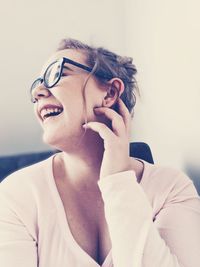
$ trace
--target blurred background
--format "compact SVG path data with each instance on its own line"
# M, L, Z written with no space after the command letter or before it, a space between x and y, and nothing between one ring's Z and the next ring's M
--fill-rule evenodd
M137 102L132 128L132 140L146 142L151 148L155 163L174 167L183 170L193 179L196 184L200 182L200 77L199 73L200 57L200 18L199 14L200 4L199 0L122 0L98 0L70 1L66 0L42 1L9 0L2 3L0 13L1 36L0 49L0 68L1 72L0 79L1 90L0 103L0 156L39 151L49 150L48 146L43 143L41 129L34 116L32 104L29 99L29 88L31 83L38 75L44 62L56 48L59 40L65 37L72 37L94 45L103 46L123 55L132 57L138 70L137 78L141 95Z

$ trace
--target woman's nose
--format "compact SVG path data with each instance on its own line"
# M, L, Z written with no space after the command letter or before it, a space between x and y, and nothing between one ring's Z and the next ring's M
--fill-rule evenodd
M32 99L38 101L40 99L45 97L45 98L50 96L51 94L51 93L48 88L45 87L44 84L40 84L40 85L36 87L32 90L31 95Z

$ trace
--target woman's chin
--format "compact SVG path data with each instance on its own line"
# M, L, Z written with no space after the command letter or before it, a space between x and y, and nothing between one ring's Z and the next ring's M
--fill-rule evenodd
M60 141L61 141L59 137L58 135L57 137L57 135L45 132L44 131L42 139L45 144L52 146L56 148L58 147L56 146L59 146Z
M65 138L62 136L57 135L45 132L44 131L42 139L44 143L51 146L52 147L61 151L69 151L67 152L73 151L77 149L81 142L81 140L80 135L77 139L74 134L73 138L72 136L65 136Z

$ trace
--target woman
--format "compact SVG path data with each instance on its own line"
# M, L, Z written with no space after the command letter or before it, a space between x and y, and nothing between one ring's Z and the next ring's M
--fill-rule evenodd
M5 179L0 185L0 264L5 267L51 267L78 266L95 267L99 266L108 267L199 267L200 235L200 203L198 195L191 180L179 171L150 164L142 160L129 157L129 140L131 115L135 102L136 83L135 78L136 71L131 58L121 57L105 49L91 47L72 39L67 39L61 42L59 49L46 63L41 74L31 87L31 93L36 115L44 131L43 141L61 151L46 160L16 172Z

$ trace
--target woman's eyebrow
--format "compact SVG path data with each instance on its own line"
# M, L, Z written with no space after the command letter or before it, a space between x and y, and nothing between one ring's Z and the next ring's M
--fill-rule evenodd
M71 71L75 71L74 70L70 68L66 65L64 65L63 68Z

